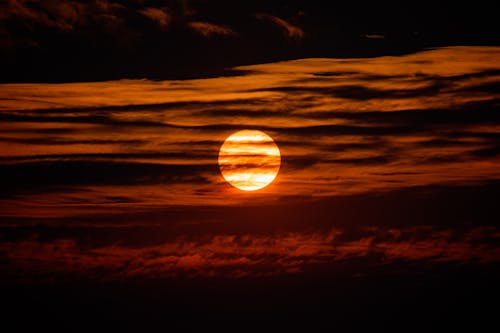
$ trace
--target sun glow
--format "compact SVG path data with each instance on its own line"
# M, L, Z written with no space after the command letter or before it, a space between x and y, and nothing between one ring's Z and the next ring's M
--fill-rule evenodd
M253 191L261 189L270 184L277 177L281 162L281 158L279 149L271 137L261 131L255 130L243 130L232 134L228 137L220 148L218 161L221 172L225 180L235 187L245 191Z

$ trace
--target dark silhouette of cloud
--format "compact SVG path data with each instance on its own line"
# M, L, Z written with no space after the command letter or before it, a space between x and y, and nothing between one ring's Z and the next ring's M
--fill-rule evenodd
M385 39L385 36L382 34L365 34L364 37L368 39Z
M223 235L208 235L195 239L177 239L157 245L127 247L97 242L81 247L73 239L25 240L20 248L11 242L2 243L1 247L8 257L16 257L16 262L38 279L45 279L51 276L70 273L99 275L107 279L116 279L152 276L172 277L183 276L191 277L224 276L235 277L277 275L297 273L311 266L334 265L362 257L371 258L380 258L378 264L386 265L398 261L417 262L425 268L424 264L473 261L478 264L497 263L498 255L494 245L499 238L491 235L498 230L494 227L472 228L459 232L448 229L435 230L431 228L419 227L407 229L375 229L346 234L341 230L333 229L327 232L289 233L278 235ZM83 229L72 230L91 237L97 230L101 235L111 232L141 232L140 228L133 228L87 230Z
M254 16L260 20L266 20L271 22L277 26L282 30L284 35L288 38L292 40L299 40L303 39L305 34L302 29L288 22L283 19L273 15L265 13L259 13Z
M172 165L148 163L137 163L131 162L125 163L97 161L72 161L72 156L64 156L65 161L33 162L11 165L1 165L4 188L4 193L11 191L20 191L24 188L65 185L78 185L99 184L104 185L153 184L160 183L165 185L172 182L186 183L206 181L201 174L211 171L216 171L215 166L211 165L203 165L198 163L191 165ZM116 159L120 156L112 156Z
M411 90L385 90L373 89L361 86L349 85L345 86L325 87L274 87L266 90L274 91L321 95L321 94L343 98L363 101L373 99L400 98L408 97L425 96L430 94L435 95L439 94L439 92L443 85L437 83L423 88Z
M341 4L321 1L274 3L261 0L245 3L223 0L208 4L203 1L168 1L100 0L87 1L69 0L7 0L0 3L0 36L2 80L6 82L58 82L111 80L125 77L165 79L203 77L218 75L227 68L239 65L311 57L361 57L405 54L433 47L456 45L497 45L497 38L493 4L465 8L460 6L434 6L431 12L427 6L410 6L405 9L387 5L369 6L357 1ZM470 17L483 17L471 26ZM444 25L443 16L449 22Z

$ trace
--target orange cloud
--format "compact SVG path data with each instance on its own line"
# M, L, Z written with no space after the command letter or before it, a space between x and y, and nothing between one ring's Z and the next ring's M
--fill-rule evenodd
M59 274L80 274L88 277L108 279L120 279L132 277L175 277L179 276L194 277L224 276L235 277L280 275L300 272L312 265L328 266L358 258L379 258L375 264L382 265L403 261L420 263L453 262L484 264L500 262L500 251L489 242L480 241L497 230L493 227L474 228L459 237L450 230L434 231L430 226L397 230L372 229L371 234L347 241L342 240L343 231L335 229L325 232L302 233L294 232L270 235L214 235L191 239L181 238L156 246L134 247L111 245L93 248L82 248L73 239L62 239L49 242L40 242L36 240L0 243L0 250L5 254L6 262L14 263L24 275L28 272L33 276L44 279L54 278Z
M139 12L143 15L147 17L157 24L161 29L165 30L168 26L171 20L171 18L166 8L155 8L151 7L143 9L139 10Z
M305 35L304 31L300 28L276 16L264 13L256 14L256 18L262 20L266 20L271 22L278 26L283 32L285 36L291 39L297 40L301 40Z
M424 186L481 184L500 177L497 136L500 130L495 114L496 83L500 80L497 47L450 47L401 56L360 59L307 59L239 67L240 76L176 81L126 80L88 83L40 84L2 84L0 110L2 165L7 180L18 195L0 200L0 213L5 216L23 216L72 215L93 209L112 211L119 208L161 207L165 201L175 205L238 205L249 200L269 203L282 200L292 193L299 197L318 198ZM220 174L217 164L218 153L224 139L232 133L244 128L262 129L275 140L283 157L282 167L274 183L251 198L232 191ZM58 170L71 170L71 189L57 193L22 192L23 187L38 186L43 189L53 181L60 181ZM106 176L87 181L79 175L90 170L105 172ZM127 202L114 206L105 198L109 192L114 196L127 196ZM125 178L110 170L117 167L136 170ZM29 183L19 172L21 166L31 177Z
M225 26L206 22L197 21L195 22L189 22L188 27L198 34L206 37L210 37L218 35L223 36L233 36L237 33L230 28Z

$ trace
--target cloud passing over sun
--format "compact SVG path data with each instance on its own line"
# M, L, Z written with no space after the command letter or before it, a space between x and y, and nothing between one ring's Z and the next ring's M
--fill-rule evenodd
M447 47L408 55L358 59L314 58L234 68L237 75L204 79L155 81L147 80L124 80L89 83L46 84L1 84L0 107L0 168L3 190L0 200L0 214L5 231L17 236L0 244L0 250L9 254L8 262L24 266L37 261L36 267L68 266L98 270L101 264L120 276L155 271L160 275L193 274L273 274L283 271L299 271L312 264L324 264L361 256L382 256L388 260L428 260L494 262L499 258L490 246L498 237L498 230L487 222L494 216L493 212L476 227L465 227L458 234L447 225L452 221L461 225L476 219L460 207L446 208L451 199L477 206L479 215L491 208L491 203L478 201L460 191L467 187L485 186L481 191L495 193L500 176L499 47ZM278 177L268 188L252 195L239 193L222 179L217 166L217 153L226 136L240 129L259 129L270 135L279 146L283 162ZM230 34L230 29L201 23L192 27L202 34ZM149 235L148 242L132 245L130 228L139 228ZM150 10L143 13L168 28L169 15ZM416 208L423 199L440 205L429 214ZM67 225L60 232L57 228L68 221L76 228L89 228L76 236ZM154 236L156 228L167 228L171 238ZM88 233L95 244L81 247L82 235ZM293 229L281 234L267 229L286 225ZM184 236L171 230L172 225L187 229ZM376 208L379 201L392 209L386 212ZM355 200L364 201L362 213L356 210ZM61 246L69 257L54 255ZM269 226L248 221L271 221ZM206 230L205 236L198 236L194 230ZM108 236L106 228L113 228L113 237ZM353 235L352 222L360 227ZM427 195L426 188L440 189ZM409 228L408 220L420 226ZM37 225L51 225L48 230ZM401 246L411 250L399 252Z

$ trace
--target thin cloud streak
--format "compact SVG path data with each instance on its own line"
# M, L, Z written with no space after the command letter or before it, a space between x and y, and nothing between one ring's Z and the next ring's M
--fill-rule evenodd
M237 35L235 31L228 27L206 22L197 21L193 22L188 22L188 27L198 34L199 34L205 37L210 37L219 35L222 36L233 36Z
M259 13L254 16L260 20L266 20L271 22L281 29L286 37L292 40L299 40L303 39L305 35L304 31L300 28L288 22L283 19L273 15L265 13Z

